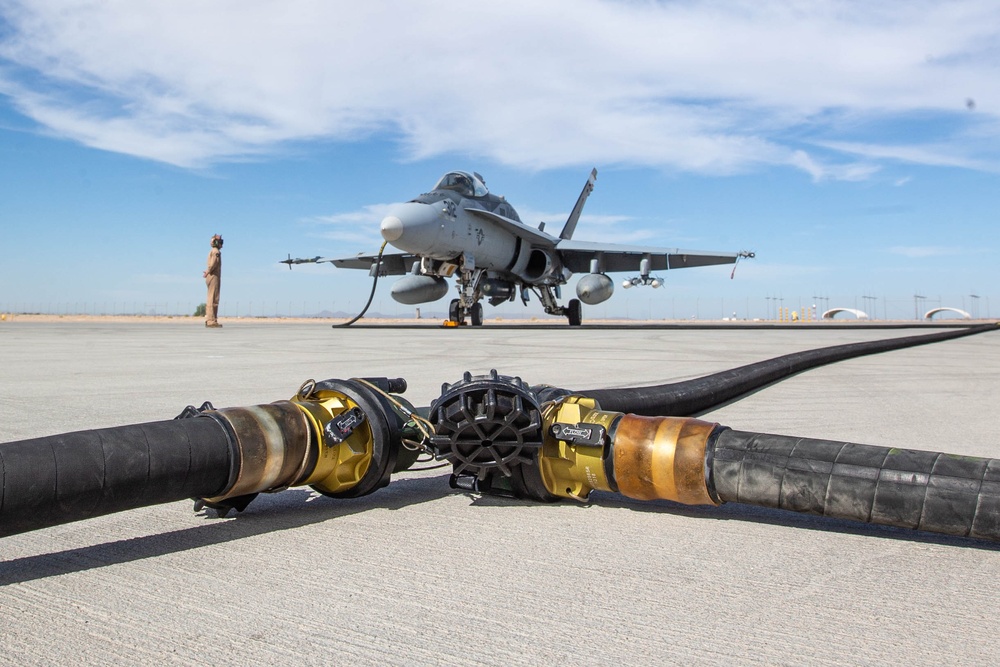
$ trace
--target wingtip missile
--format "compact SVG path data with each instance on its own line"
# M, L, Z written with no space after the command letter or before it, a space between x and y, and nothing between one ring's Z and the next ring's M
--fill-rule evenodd
M322 257L318 255L312 258L291 258L289 253L287 260L280 260L279 263L283 263L288 265L289 269L291 270L293 264L312 263L318 262Z

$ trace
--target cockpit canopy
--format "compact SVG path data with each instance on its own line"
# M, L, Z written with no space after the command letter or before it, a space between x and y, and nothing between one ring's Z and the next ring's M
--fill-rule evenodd
M469 174L465 172L456 171L445 174L438 182L435 186L433 190L452 190L457 192L464 197L482 197L488 195L488 190L478 175Z

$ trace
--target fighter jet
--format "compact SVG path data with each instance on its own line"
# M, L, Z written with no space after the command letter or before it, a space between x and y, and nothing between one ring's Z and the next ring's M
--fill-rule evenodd
M449 303L449 324L482 326L484 298L493 306L520 298L526 305L534 292L547 314L566 317L572 327L582 324L582 303L593 305L609 300L615 288L609 272L638 272L623 282L622 287L645 286L660 287L663 281L651 272L732 263L743 257L754 257L752 252L711 252L576 241L572 239L585 203L593 189L598 171L594 168L558 237L544 232L545 222L535 227L524 224L506 198L490 193L481 174L456 171L445 174L430 191L408 202L392 205L380 225L382 238L400 251L341 258L290 258L280 261L289 265L328 262L340 268L367 269L372 276L405 275L391 287L391 296L400 303L412 305L439 300L448 293L448 278L456 278L458 296ZM560 306L561 288L574 273L588 273L577 282L575 298Z

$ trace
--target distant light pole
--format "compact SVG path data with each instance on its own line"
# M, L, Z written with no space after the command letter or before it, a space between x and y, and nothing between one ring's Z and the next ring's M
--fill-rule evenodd
M970 304L970 308L973 319L979 319L979 315L978 300L981 296L974 294L969 294L970 298L972 301Z
M865 302L865 312L867 313L872 312L872 319L877 319L877 313L873 311L875 311L875 302L878 297L865 295L861 297ZM872 301L870 309L869 306L868 301Z
M920 320L919 313L919 302L927 298L928 297L918 294L914 294L915 312L915 320Z
M766 316L768 320L772 319L771 316L771 302L774 298L770 296L765 296L766 304Z
M821 296L815 296L815 295L811 298L817 301L823 302L823 312L829 311L829 297Z

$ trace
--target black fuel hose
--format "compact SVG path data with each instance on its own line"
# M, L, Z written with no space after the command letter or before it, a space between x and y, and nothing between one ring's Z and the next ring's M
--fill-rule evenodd
M0 536L4 536L135 508L197 497L210 497L222 491L230 480L233 451L230 438L222 424L209 417L190 418L76 432L0 444Z
M714 444L705 451L709 490L719 501L741 503L877 524L1000 541L1000 460L904 449L735 431L725 428L716 434Z
M647 387L600 389L571 392L595 399L603 410L651 416L693 416L795 374L817 367L852 358L952 339L1000 329L996 324L987 324L935 333L840 345L793 353L690 380ZM566 390L547 388L538 392L544 401L571 393Z
M358 315L346 322L340 324L332 325L334 328L343 326L344 327L350 326L359 320L365 315L373 300L376 290L381 268L381 262L387 242L383 242L381 246L374 264L376 268L372 286L368 299L365 305Z

